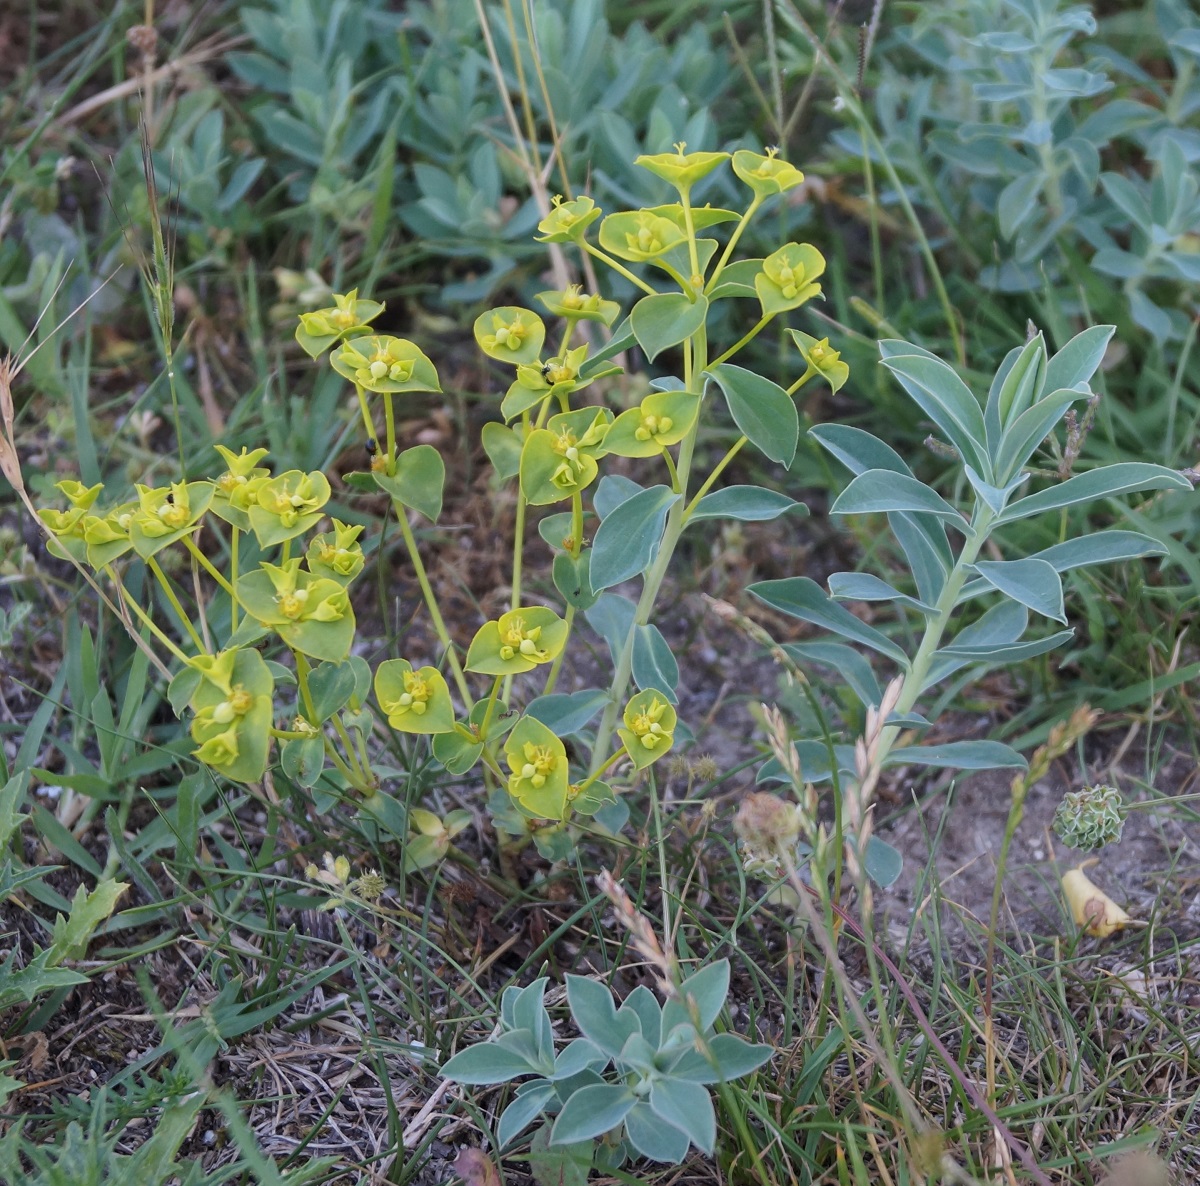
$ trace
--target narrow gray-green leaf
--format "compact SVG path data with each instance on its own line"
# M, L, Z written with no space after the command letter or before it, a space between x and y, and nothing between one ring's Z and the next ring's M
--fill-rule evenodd
M1043 638L1024 642L971 645L952 644L942 648L937 654L970 662L979 662L991 664L1005 664L1025 660L1054 650L1068 642L1074 637L1074 629L1068 629Z
M1099 366L1115 329L1113 325L1101 325L1087 328L1067 342L1048 362L1043 385L1044 390L1051 391L1061 388L1075 388L1088 383Z
M908 660L901 648L885 635L862 622L850 612L830 599L816 583L808 578L786 578L760 582L748 586L750 592L765 603L782 612L813 624L886 655L902 666L907 666Z
M784 651L793 658L801 662L811 662L833 669L866 706L877 706L882 698L882 693L868 660L858 652L844 644L825 641L814 641L801 644L784 644Z
M1135 559L1147 556L1167 554L1167 549L1161 542L1139 532L1120 530L1107 530L1090 534L1049 547L1035 554L1033 558L1042 560L1052 565L1059 573L1086 566Z
M1027 762L1017 751L1002 743L989 740L978 740L946 743L938 746L920 746L896 748L891 751L885 761L886 766L916 765L969 770L978 770L1004 768L1027 768Z
M962 515L931 488L914 478L888 470L867 470L855 477L833 504L830 514L902 513L921 512L934 515L965 531L967 525Z
M828 579L830 596L839 601L893 601L909 606L926 614L936 614L935 608L897 590L886 582L871 574L849 572L833 573Z
M1123 462L1103 467L1075 476L1047 489L1021 499L1010 505L996 521L996 525L1011 523L1035 514L1132 492L1169 489L1192 490L1191 483L1178 472L1156 464L1137 462Z
M808 508L780 492L750 485L735 485L718 490L702 497L688 519L689 523L716 518L729 518L741 521L770 521L789 511L795 511L803 515L808 515Z
M1004 432L995 459L995 480L1002 484L1016 475L1063 417L1069 406L1085 396L1071 389L1060 389L1052 392L1017 417Z
M972 463L986 480L990 477L989 461L986 455L986 434L982 412L975 397L951 367L939 360L916 354L886 357L882 363L895 374L907 392L946 436L965 461Z

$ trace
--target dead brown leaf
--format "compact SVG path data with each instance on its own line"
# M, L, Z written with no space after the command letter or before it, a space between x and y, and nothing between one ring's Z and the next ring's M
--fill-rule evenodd
M468 1186L500 1186L500 1177L494 1162L478 1148L465 1148L458 1153L453 1166L454 1170Z

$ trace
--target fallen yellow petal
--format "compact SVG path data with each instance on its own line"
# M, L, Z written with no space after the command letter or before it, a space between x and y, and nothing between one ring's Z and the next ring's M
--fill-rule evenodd
M1130 915L1089 879L1081 867L1070 870L1061 877L1062 888L1072 912L1075 923L1093 937L1104 938L1134 922Z

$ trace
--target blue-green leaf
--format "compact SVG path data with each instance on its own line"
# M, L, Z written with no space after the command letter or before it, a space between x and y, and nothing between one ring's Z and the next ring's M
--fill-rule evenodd
M620 504L603 519L594 539L591 557L590 572L592 589L597 592L611 587L644 572L651 564L657 552L668 510L681 497L665 486L659 485L640 492Z
M505 1109L498 1123L496 1133L498 1146L502 1150L522 1132L556 1097L555 1087L552 1083L541 1081L529 1085L530 1089L517 1095Z
M656 294L644 297L634 305L630 315L630 324L635 337L651 362L664 350L689 338L704 324L708 308L708 301L702 294L690 300L683 292Z
M1065 624L1062 583L1054 567L1043 560L1028 558L1012 561L979 561L974 566L977 573L996 589L1035 612Z
M609 698L606 691L599 689L586 689L570 694L554 694L537 698L527 706L526 714L540 721L559 737L565 737L577 732L584 727L603 709Z
M672 1077L659 1079L652 1084L649 1099L650 1108L666 1123L684 1132L692 1144L705 1154L711 1154L715 1143L716 1133L715 1113L708 1090L703 1085Z
M443 1077L468 1085L483 1086L507 1082L518 1076L537 1073L537 1069L528 1058L514 1050L493 1042L481 1042L460 1051L444 1064L440 1072Z
M606 1054L616 1057L631 1034L640 1033L640 1026L636 1015L631 1012L618 1016L610 991L605 985L586 977L568 974L566 978L567 994L572 1016L581 1033Z
M606 517L622 503L645 489L633 479L617 474L602 476L597 485L593 498L593 507L597 515L602 519Z
M650 1160L677 1166L681 1165L688 1151L690 1141L686 1133L662 1121L646 1102L639 1102L625 1118L626 1132L629 1142L638 1153Z
M803 740L793 743L800 764L803 781L818 784L831 780L832 775L828 745L824 741ZM763 764L756 777L756 784L768 782L791 782L776 758L772 757ZM834 745L833 750L840 774L854 775L855 767L854 747L845 745Z
M867 841L863 862L866 873L881 888L888 888L898 879L903 870L903 856L898 850L875 835L871 835Z
M624 1085L602 1083L586 1086L573 1093L565 1103L554 1124L550 1138L551 1145L572 1144L598 1137L621 1123L637 1101L631 1090Z
M663 693L672 704L679 703L675 692L679 678L679 668L671 649L656 625L637 625L635 632L632 671L635 682L640 689L653 688Z
M768 605L782 612L813 624L886 655L902 666L907 666L908 660L901 648L885 635L862 622L847 610L830 599L816 583L808 578L786 578L759 582L748 586L750 592Z
M767 457L789 467L795 456L799 434L799 417L791 397L778 385L747 369L728 363L722 363L705 372L721 387L732 416L740 431Z
M736 1035L724 1033L709 1037L708 1044L719 1071L698 1051L693 1048L685 1051L670 1069L671 1076L702 1084L733 1081L754 1071L767 1062L775 1052L770 1046L750 1043Z
M389 475L376 471L373 476L378 486L405 506L416 510L432 522L436 522L441 512L446 468L440 453L432 445L417 445L400 454L395 461L396 473Z
M803 515L808 515L808 508L780 492L750 485L735 485L718 490L702 497L689 517L689 523L716 518L730 518L742 521L770 521L789 511L795 510Z

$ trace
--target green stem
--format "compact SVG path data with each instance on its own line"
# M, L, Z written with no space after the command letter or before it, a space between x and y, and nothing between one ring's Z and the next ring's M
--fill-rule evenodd
M523 549L527 503L518 481L516 510L515 511L514 538L512 569L512 592L510 608L515 611L521 604L521 590L523 571ZM524 437L528 437L530 430L530 414L526 410L522 415L522 423L524 430Z
M387 441L387 471L389 475L393 473L396 456L396 439L393 393L387 391L384 395L385 418Z
M715 269L704 290L706 295L710 293L716 285L722 272L727 264L743 232L763 200L756 194L749 206L739 221L724 249Z
M238 578L239 564L240 529L235 526L231 526L230 559L231 580L226 591L230 596L231 600L230 612L231 616L231 633L236 632L238 627L239 605L235 591Z
M488 699L484 717L480 726L479 735L481 740L486 741L490 725L493 717L501 686L504 681L504 675L496 675Z
M690 519L700 501L709 491L719 476L732 461L748 441L748 437L743 435L734 443L714 468L687 506L684 512L684 519L685 523Z
M612 269L649 295L657 295L657 290L630 271L602 250L594 246L585 239L580 240L585 251L603 262Z
M393 500L403 538L436 633L445 651L457 687L468 713L474 704L454 646L440 612L403 505Z
M168 579L155 558L152 556L148 558L147 563L172 607L181 621L198 652L204 653L208 651L190 618L183 609Z
M555 687L569 646L576 612L575 604L568 604L564 616L567 629L563 647L553 660L547 680L542 692L542 696L549 696Z
M191 535L186 535L182 541L188 550L196 560L205 570L231 598L236 607L237 601L234 586L219 571L196 545ZM236 574L237 540L238 531L235 527L232 547L233 565Z
M610 757L584 780L578 787L580 794L600 778L603 774L623 756L628 752L623 743Z
M686 228L688 236L689 258L693 277L699 273L699 265L693 216L690 201L690 188L680 189L681 203L684 214Z
M368 440L375 441L375 431L365 392L362 386L356 383L355 387L356 395L366 431Z
M744 336L709 365L714 366L718 365L734 355L758 335L765 326L774 318L775 314L768 314L761 318Z
M968 570L977 558L988 536L995 514L988 508L980 504L958 558L935 604L935 614L928 622L919 647L912 661L896 706L896 713L901 716L911 711L920 695L934 657L955 608L958 596L969 575ZM899 726L889 726L882 731L877 762L883 762L900 732Z
M321 723L317 718L314 703L311 694L308 677L310 669L306 658L302 653L293 649L292 653L296 664L297 680L305 712L306 719L315 727L319 727Z
M787 394L790 396L795 394L816 372L814 368L809 367L800 378L787 389Z
M679 483L679 477L673 460L668 449L664 446L661 450L661 454L668 469L671 482L671 488L674 493L682 493Z
M680 497L671 507L657 556L644 577L643 587L631 626L622 646L610 690L610 698L601 719L592 753L593 773L600 757L607 749L616 725L617 718L631 679L633 650L638 627L648 624L658 595L680 537L686 524L685 510L687 489L699 428L699 417L691 430L681 443L677 465ZM690 388L690 375L706 369L706 330L702 327L686 344L693 348L685 352L685 384Z
M154 622L148 613L128 593L120 579L110 564L103 569L117 588L122 603L128 606L163 646L176 658L186 665L190 666L191 660Z

